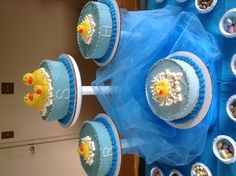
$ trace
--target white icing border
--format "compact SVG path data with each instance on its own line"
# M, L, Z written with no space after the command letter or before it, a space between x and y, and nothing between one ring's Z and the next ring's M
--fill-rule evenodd
M191 58L201 69L202 70L205 82L205 96L204 101L202 105L202 107L199 111L196 117L184 123L179 123L179 124L171 122L166 122L170 125L176 128L182 129L186 129L191 128L195 126L202 121L208 112L211 104L213 92L212 83L211 77L209 72L206 66L202 60L198 57L192 53L184 51L181 51L173 53L172 54L167 57L167 58L175 56L185 56Z

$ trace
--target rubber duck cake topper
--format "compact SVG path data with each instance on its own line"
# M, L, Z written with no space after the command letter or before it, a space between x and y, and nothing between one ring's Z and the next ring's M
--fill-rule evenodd
M44 68L41 68L36 70L31 73L26 73L23 77L23 81L25 85L30 86L34 86L34 93L29 93L25 95L24 100L25 104L26 104L35 108L41 111L43 116L47 113L47 107L51 105L52 103L51 96L52 98L52 89L51 80L49 75L45 70Z

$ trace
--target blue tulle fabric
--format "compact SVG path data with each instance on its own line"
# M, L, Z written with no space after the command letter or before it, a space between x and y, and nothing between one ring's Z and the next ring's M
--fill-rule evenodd
M111 63L97 70L96 80L92 84L95 92L100 102L107 114L111 116L115 124L123 139L123 153L134 153L144 158L147 164L157 161L170 165L184 165L189 163L199 156L204 148L208 132L215 123L217 116L215 110L217 107L217 97L213 96L212 104L208 113L204 120L195 127L188 129L177 129L170 126L165 122L154 115L148 105L145 94L145 82L149 71L153 64L159 59L165 58L170 54L177 51L187 51L193 53L202 59L208 68L211 75L214 90L213 94L217 94L217 84L215 78L215 61L220 58L220 53L213 37L205 31L197 17L190 13L182 12L180 8L170 6L158 10L129 12L121 9L121 31L120 42L116 53ZM111 91L108 95L106 90L98 86L111 86Z

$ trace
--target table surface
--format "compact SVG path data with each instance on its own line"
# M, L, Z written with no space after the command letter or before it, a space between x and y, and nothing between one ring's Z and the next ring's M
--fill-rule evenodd
M204 150L201 156L197 158L194 162L189 165L180 167L175 167L167 166L163 164L156 162L150 165L146 165L146 175L149 175L150 169L154 166L158 166L164 171L165 176L173 169L177 169L181 171L184 176L190 175L190 170L193 163L198 162L202 162L208 166L214 176L231 176L236 175L236 163L227 165L223 163L216 158L213 153L212 146L213 139L218 135L227 135L231 137L236 141L236 124L228 116L225 109L226 101L231 95L236 94L236 78L232 74L230 68L230 64L231 58L236 52L236 39L228 39L222 36L220 33L218 25L220 20L224 13L232 8L236 8L236 0L219 0L213 11L207 14L199 14L195 7L194 0L188 0L184 3L179 3L174 0L166 0L161 4L157 4L155 0L147 0L147 8L150 9L162 8L166 5L174 5L181 6L184 11L192 12L198 16L207 31L213 34L217 40L219 47L222 52L222 57L220 62L217 66L218 74L217 73L218 87L218 94L213 96L219 96L219 107L216 111L218 114L218 121L214 128L209 131L207 142Z

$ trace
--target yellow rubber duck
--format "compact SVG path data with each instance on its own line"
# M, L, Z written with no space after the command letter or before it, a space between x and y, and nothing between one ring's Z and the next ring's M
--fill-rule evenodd
M40 95L44 98L47 98L48 96L48 84L44 84L46 85L35 85L34 89L34 93L38 95Z
M27 105L32 106L32 107L38 109L36 110L42 111L44 107L44 100L42 96L34 93L33 95L33 93L29 93L25 95L24 99L24 103Z
M86 161L87 159L88 158L90 154L90 150L89 145L87 142L84 142L78 147L77 151L79 155L83 156L83 157Z
M82 21L77 27L77 32L80 33L80 34L82 38L86 38L88 35L89 30L91 26L89 21Z
M159 97L163 98L168 96L169 94L170 87L168 81L164 80L160 80L162 81L157 82L155 86L155 90L154 88L156 96Z
M44 74L42 69L38 69L33 72L31 73L26 73L23 77L23 83L28 86L37 85L43 85L47 82L46 81L44 78Z

